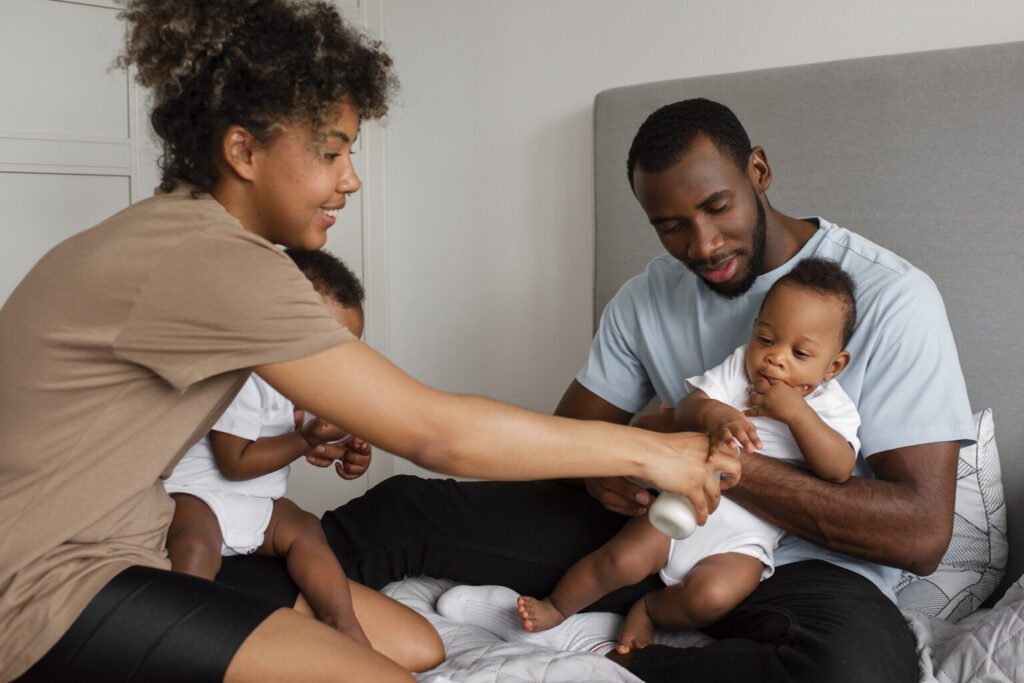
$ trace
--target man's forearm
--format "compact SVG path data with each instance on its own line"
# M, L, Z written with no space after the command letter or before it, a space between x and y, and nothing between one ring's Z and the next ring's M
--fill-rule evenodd
M878 479L855 477L842 484L833 484L816 477L813 473L765 456L741 454L743 477L741 483L726 494L736 502L787 531L826 548L878 563L904 568L919 574L931 573L948 544L952 528L952 514L955 491L956 443L943 443L910 447L880 454L872 460Z

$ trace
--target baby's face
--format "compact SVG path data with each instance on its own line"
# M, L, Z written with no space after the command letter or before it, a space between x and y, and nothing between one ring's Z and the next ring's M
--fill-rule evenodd
M325 305L338 322L348 329L358 340L362 337L364 329L364 316L361 310L355 307L345 306L338 302L327 297L322 297Z
M772 291L755 323L746 355L746 368L748 377L752 383L765 379L772 381L780 381L798 390L806 397L824 380L831 379L845 367L841 345L841 335L844 313L841 302L835 297L825 296L787 283L777 287Z

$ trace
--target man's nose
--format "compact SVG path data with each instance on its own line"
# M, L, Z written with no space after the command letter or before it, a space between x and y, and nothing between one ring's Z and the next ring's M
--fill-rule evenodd
M723 240L721 234L711 226L696 224L692 231L691 237L688 247L688 258L692 261L707 261L722 248Z

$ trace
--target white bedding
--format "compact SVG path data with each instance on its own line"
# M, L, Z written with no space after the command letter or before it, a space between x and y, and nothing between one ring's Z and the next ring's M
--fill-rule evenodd
M436 609L437 599L456 583L419 576L391 584L382 591L426 616L443 637L448 659L440 666L418 677L423 683L578 683L582 681L599 681L611 683L636 683L640 680L600 655L556 649L537 644L525 632L521 639L508 642L477 626L456 623L441 616ZM917 639L921 666L921 683L963 683L978 681L992 683L1024 682L1024 580L1022 576L993 609L980 610L954 625L917 612L903 611ZM573 627L612 639L616 636L621 617L606 613L578 615ZM660 633L656 640L664 644L699 645L709 640L700 633Z

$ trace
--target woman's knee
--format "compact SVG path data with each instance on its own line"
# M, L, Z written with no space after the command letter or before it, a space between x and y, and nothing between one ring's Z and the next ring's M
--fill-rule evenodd
M408 646L406 668L415 673L425 672L438 666L445 660L446 655L444 643L439 634L426 618L421 618L422 622L414 627L414 637L410 639Z

